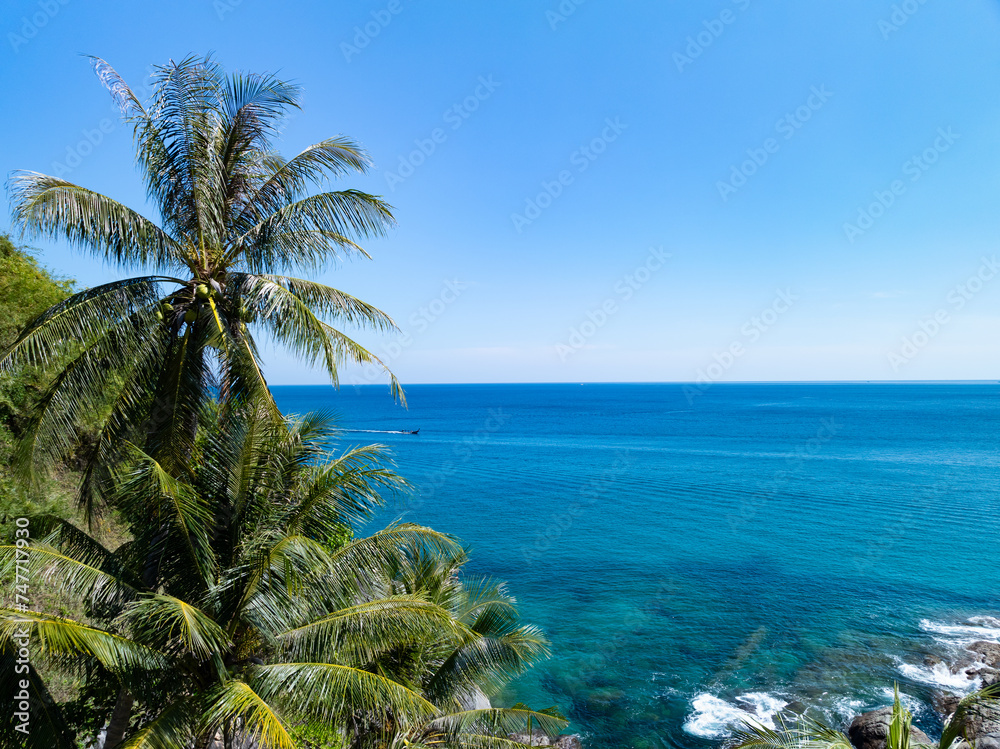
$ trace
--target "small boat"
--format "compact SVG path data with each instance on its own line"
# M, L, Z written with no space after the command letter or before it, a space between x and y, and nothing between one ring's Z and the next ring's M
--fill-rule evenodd
M405 434L417 435L419 432L419 428L415 430L403 430L401 431Z

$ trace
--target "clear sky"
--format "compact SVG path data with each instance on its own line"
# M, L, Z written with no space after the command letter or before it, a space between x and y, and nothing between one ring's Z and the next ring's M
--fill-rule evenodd
M365 244L375 259L328 269L320 279L380 306L396 319L406 336L361 336L406 382L997 379L1000 365L1000 183L1000 4L995 0L504 0L500 2L381 0L350 2L235 0L5 0L0 15L4 136L0 141L0 169L52 172L141 208L146 206L127 132L81 53L103 56L138 88L151 64L211 50L227 68L280 72L304 88L304 109L288 122L280 148L286 155L339 132L365 144L379 169L343 184L386 196L400 222L389 238ZM120 273L57 243L37 241L46 265L89 286ZM325 381L278 351L267 352L266 371L276 385ZM367 374L346 372L345 381L366 380Z

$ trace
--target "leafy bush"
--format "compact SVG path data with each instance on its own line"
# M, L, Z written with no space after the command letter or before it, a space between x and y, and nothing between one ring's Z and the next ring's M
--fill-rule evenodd
M22 433L29 414L43 391L46 379L45 373L35 368L27 368L0 374L0 523L6 524L9 518L42 512L52 512L65 516L71 506L57 481L44 482L42 488L31 491L22 487L12 478L10 469L16 440ZM26 248L15 246L8 235L0 234L0 350L6 350L25 326L42 312L71 294L74 286L72 281L54 276L39 263Z

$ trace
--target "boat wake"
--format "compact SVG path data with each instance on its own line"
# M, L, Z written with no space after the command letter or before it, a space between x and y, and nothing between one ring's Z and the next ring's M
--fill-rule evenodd
M384 430L362 429L347 429L342 431L349 433L366 433L389 434L397 434L416 435L419 433L419 429L413 430Z

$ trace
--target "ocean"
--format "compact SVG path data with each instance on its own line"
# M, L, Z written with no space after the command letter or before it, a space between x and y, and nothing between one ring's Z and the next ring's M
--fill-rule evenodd
M344 445L379 442L393 449L398 469L417 491L387 508L374 525L402 518L458 536L472 549L468 572L507 580L525 620L544 628L554 655L516 683L501 699L561 709L590 749L673 746L694 749L718 746L741 717L771 723L777 710L808 707L812 715L842 725L860 711L890 703L895 681L919 726L934 736L941 724L930 703L934 688L970 689L975 685L941 665L926 665L925 655L954 659L965 641L1000 638L1000 534L1000 384L793 384L667 384L414 385L407 388L408 410L394 404L385 387L278 386L272 390L285 413L332 410L345 430Z

